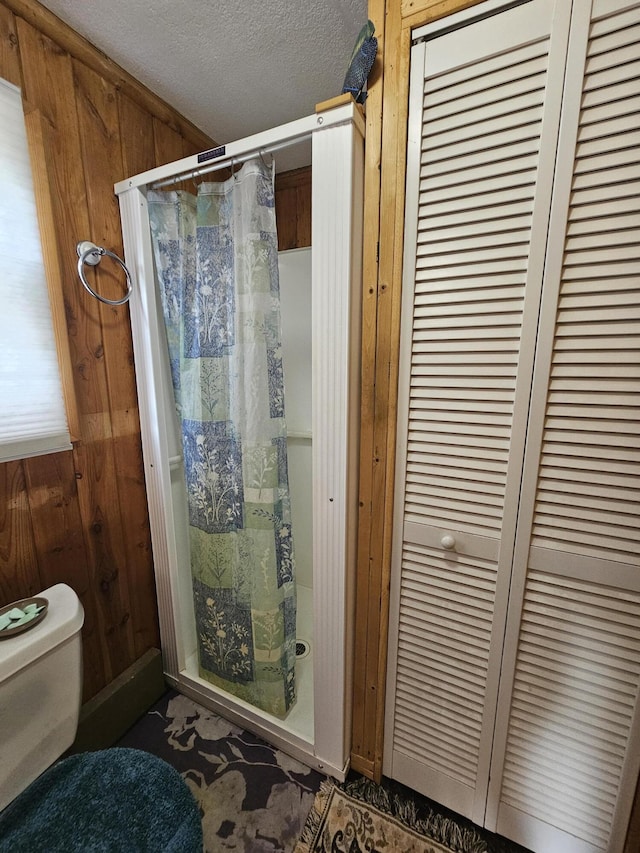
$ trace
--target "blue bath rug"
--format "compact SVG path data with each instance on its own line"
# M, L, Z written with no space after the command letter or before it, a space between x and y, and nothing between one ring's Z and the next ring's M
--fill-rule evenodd
M74 755L55 764L39 777L0 813L0 852L5 853L91 853L123 853L201 853L203 844L200 814L194 798L176 770L167 763L146 752L130 749L113 748L101 751Z

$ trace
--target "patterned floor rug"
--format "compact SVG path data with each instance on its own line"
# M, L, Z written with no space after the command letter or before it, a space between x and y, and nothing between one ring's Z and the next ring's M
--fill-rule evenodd
M292 853L301 834L316 793L325 777L185 697L172 691L160 700L120 741L117 745L146 750L164 759L181 773L201 809L206 853L233 851L237 853Z
M164 759L179 771L198 802L202 817L205 852L233 851L237 853L313 853L528 853L522 848L481 829L396 782L384 778L382 786L354 773L340 786L184 696L170 690L116 745L145 750Z
M337 785L328 780L323 783L316 797L301 838L295 849L295 853L406 853L528 853L524 849L500 837L484 831L457 815L453 814L398 784L386 779L380 786L355 774L343 785Z

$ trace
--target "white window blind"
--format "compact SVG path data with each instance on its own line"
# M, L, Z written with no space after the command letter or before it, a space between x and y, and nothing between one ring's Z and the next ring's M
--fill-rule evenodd
M26 132L20 89L0 78L0 462L71 448L42 255Z

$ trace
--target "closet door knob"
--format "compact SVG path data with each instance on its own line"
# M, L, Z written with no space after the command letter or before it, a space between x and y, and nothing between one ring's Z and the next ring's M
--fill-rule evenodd
M441 546L446 550L453 550L456 545L456 540L451 534L447 534L442 537L441 542Z

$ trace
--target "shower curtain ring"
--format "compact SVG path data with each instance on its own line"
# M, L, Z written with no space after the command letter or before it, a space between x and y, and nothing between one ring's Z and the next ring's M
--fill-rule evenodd
M77 244L76 249L79 258L77 266L79 276L82 283L85 288L90 294L103 303L116 306L124 304L129 300L132 290L132 286L130 274L124 262L114 253L89 241L82 241ZM117 262L121 267L125 274L127 286L127 290L124 296L117 300L112 300L102 296L93 290L87 281L84 272L84 264L87 263L92 266L99 264L104 254Z

